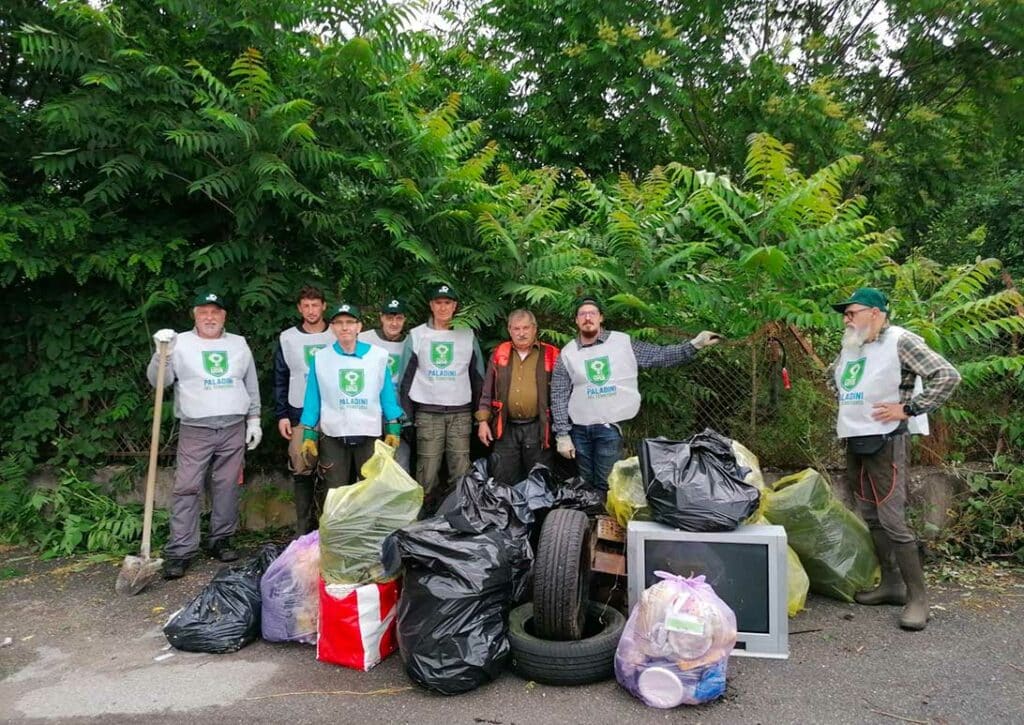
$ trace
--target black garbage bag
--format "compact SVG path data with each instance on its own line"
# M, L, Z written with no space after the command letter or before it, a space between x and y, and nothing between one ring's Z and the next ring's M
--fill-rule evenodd
M566 480L559 484L555 482L555 478L551 470L542 464L536 464L530 472L529 476L512 487L524 498L532 511L566 508L580 510L590 515L604 513L604 494L596 488L588 485L579 477Z
M519 549L509 547L506 534L496 528L475 534L457 531L445 518L437 517L415 523L396 532L391 538L400 554L405 570L397 614L398 645L408 676L419 685L447 695L458 694L472 690L496 678L505 666L510 651L507 636L507 619L513 600L513 574Z
M643 440L639 452L639 461L645 491L653 520L687 531L705 532L733 530L757 509L760 494L757 488L743 481L750 470L738 464L729 439L708 428L685 441L672 441L661 438Z
M475 462L472 470L458 481L454 492L444 501L435 516L400 529L385 541L382 554L386 572L393 574L404 565L403 587L398 606L397 621L398 643L407 674L416 684L448 695L469 691L497 677L508 659L507 618L512 605L524 597L534 554L529 539L534 517L527 501L520 493L489 478L485 458Z
M261 629L261 601L260 580L269 565L281 553L281 546L267 543L257 556L243 564L222 568L195 598L171 617L162 630L171 645L180 650L211 653L226 653L236 651L259 638Z

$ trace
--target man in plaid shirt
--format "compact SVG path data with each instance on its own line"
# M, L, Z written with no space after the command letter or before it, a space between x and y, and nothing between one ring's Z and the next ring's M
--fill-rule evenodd
M641 400L637 383L638 368L669 367L690 362L700 349L717 343L722 336L705 330L692 340L674 345L660 346L632 339L628 334L604 330L602 310L596 298L588 296L577 301L575 319L579 335L563 347L552 373L551 384L551 410L557 450L564 458L576 458L580 477L588 484L607 491L608 476L614 464L622 456L622 436L619 424L634 417L639 410Z
M829 368L829 380L838 397L837 436L846 443L848 477L860 511L871 532L883 573L879 587L856 595L856 601L865 605L904 604L899 626L912 630L924 630L928 617L927 595L916 539L906 520L905 509L910 434L928 434L927 414L946 402L960 382L960 376L950 363L928 347L922 338L888 321L887 295L874 288L859 288L846 300L832 307L843 315L845 328L841 353Z

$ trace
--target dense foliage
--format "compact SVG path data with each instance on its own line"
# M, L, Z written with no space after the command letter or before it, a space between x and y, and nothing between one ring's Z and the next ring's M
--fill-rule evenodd
M275 335L293 318L293 293L306 281L370 304L389 293L407 294L422 315L426 284L447 281L463 291L461 318L493 343L511 307L534 308L549 340L567 338L571 300L584 289L607 298L610 325L664 343L711 326L734 340L694 368L644 376L646 408L629 433L683 435L709 422L744 434L768 464L800 465L828 458L828 403L816 364L834 353L839 325L827 303L862 283L892 290L897 320L920 333L962 368L966 391L948 409L939 458L1019 457L1024 442L1021 296L1013 285L1024 272L1020 236L1024 19L1014 0L849 2L703 3L475 0L440 4L443 31L405 30L421 11L385 0L324 4L311 0L11 1L0 8L0 446L20 459L68 466L138 459L147 442L150 391L142 378L153 329L188 326L186 302L199 286L219 288L232 303L228 327L249 337L266 385ZM779 393L771 339L783 338L802 376L792 392ZM281 450L269 434L254 463L277 465ZM174 435L168 409L164 443Z

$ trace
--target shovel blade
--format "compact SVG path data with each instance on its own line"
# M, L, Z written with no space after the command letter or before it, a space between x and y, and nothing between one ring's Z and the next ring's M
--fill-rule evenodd
M118 594L129 596L137 594L141 591L159 576L163 563L163 559L137 556L126 556L120 571L114 588Z

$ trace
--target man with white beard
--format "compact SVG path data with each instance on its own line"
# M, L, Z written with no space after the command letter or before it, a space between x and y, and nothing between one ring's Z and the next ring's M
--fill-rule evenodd
M838 396L837 436L846 443L847 475L859 509L870 530L881 563L882 577L878 588L855 594L856 602L868 605L890 604L905 605L900 618L900 627L911 630L924 630L928 617L927 594L916 539L906 520L905 507L910 434L928 434L927 413L936 409L952 395L961 377L949 362L928 347L921 337L888 322L888 297L875 288L859 288L846 300L832 307L843 315L845 327L841 353L829 369L829 379Z

